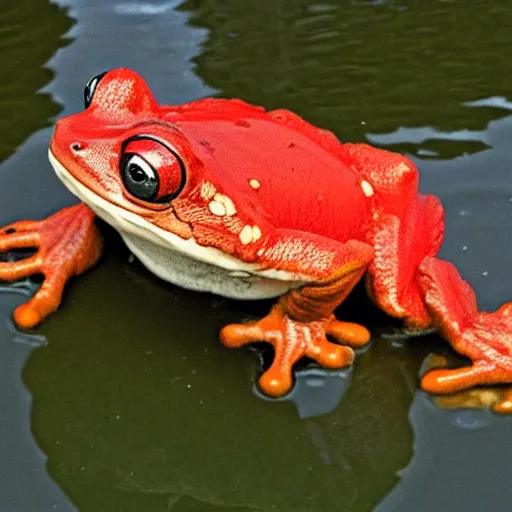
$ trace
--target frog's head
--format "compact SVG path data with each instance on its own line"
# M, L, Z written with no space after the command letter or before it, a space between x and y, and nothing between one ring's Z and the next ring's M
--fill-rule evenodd
M173 212L172 201L185 195L200 181L203 167L185 136L165 118L168 108L159 106L145 81L136 73L127 69L116 69L94 77L87 84L84 91L85 111L60 119L57 123L50 147L50 160L57 174L74 194L96 211L98 215L113 224L122 212L129 212L154 224L165 225L168 230L185 235L186 229Z

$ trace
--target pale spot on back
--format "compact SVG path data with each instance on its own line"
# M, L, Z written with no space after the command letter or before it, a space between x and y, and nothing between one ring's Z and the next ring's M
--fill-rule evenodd
M223 204L217 201L211 201L209 204L209 209L212 214L218 216L225 216L226 214L226 210Z
M367 181L363 180L364 181L361 181L360 185L364 194L366 197L370 197L373 196L374 192L374 190L371 184Z
M255 241L259 240L261 238L262 234L261 229L257 226L253 226L252 229L252 240Z
M250 179L249 181L249 185L254 189L256 190L260 188L261 185L259 181L255 179Z
M246 245L252 242L256 242L261 238L262 234L261 229L257 225L252 226L248 225L245 225L239 234L239 238L243 245Z
M248 225L245 225L243 229L241 230L239 234L239 238L242 244L246 245L253 241L252 240L253 238L252 227Z
M232 216L236 214L236 208L232 200L227 196L223 194L217 193L214 196L214 202L218 202L219 203L223 206L225 210L225 214L228 216Z

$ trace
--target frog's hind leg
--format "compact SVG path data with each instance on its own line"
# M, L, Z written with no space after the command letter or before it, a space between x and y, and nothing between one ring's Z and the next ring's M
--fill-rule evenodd
M469 358L473 362L469 366L453 369L435 369L428 372L423 376L421 384L424 390L436 394L450 394L479 385L512 384L512 302L506 303L494 312L486 312L478 311L476 297L470 285L462 279L456 268L451 263L429 256L419 266L419 282L424 294L426 304L434 324L440 329L441 333L451 344L455 350ZM498 413L512 413L512 391L509 387L491 407Z
M370 296L382 310L393 317L403 319L410 330L426 330L432 327L432 321L425 304L423 292L417 278L418 267L425 258L436 254L442 242L443 230L443 211L439 200L432 196L417 196L404 217L400 218L394 215L382 214L378 228L375 232L372 241L375 251L375 257L369 268L367 276L367 289Z
M374 247L375 256L368 268L367 287L370 296L381 309L391 316L405 320L408 327L418 330L426 329L432 324L423 299L423 293L416 277L417 269L423 259L428 256L434 256L438 251L442 242L444 227L444 214L440 201L434 196L418 194L419 175L416 166L405 156L362 144L345 144L343 148L345 161L370 185L372 193L371 198L373 210L372 229L370 230L368 243Z
M345 159L375 188L374 209L374 229L370 234L370 242L376 254L368 269L368 293L380 307L390 315L404 320L407 327L418 330L434 327L448 340L455 350L472 360L472 365L456 369L441 368L430 371L422 379L422 389L435 394L446 394L458 392L477 385L512 384L512 303L507 303L492 313L478 311L475 295L469 284L465 282L452 264L435 257L441 245L444 227L442 206L436 197L417 194L418 179L417 170L409 160L403 156L359 144L353 145L344 145ZM497 412L512 412L512 391L508 388L492 407Z
M435 394L451 394L479 385L512 384L512 303L507 303L493 313L478 311L475 295L469 284L463 280L455 267L450 263L435 257L441 241L442 229L442 210L438 200L428 196L419 196L405 218L387 215L374 236L375 259L369 267L368 278L369 291L376 303L391 316L404 319L406 327L419 330L435 327L448 340L455 350L473 361L473 365L455 369L433 369L422 378L421 386L425 391ZM512 413L512 391L507 390L503 397L491 406L497 412Z

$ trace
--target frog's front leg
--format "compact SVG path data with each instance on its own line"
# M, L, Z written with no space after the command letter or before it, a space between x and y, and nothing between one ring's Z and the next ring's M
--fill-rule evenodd
M15 281L34 274L44 274L44 282L31 300L16 309L13 316L17 325L24 328L32 328L50 313L56 310L60 304L65 283L72 277L85 271L96 263L102 254L103 241L94 223L94 213L82 203L64 209L41 221L20 221L0 228L0 253L21 248L37 248L37 253L23 260L11 262L0 262L0 281Z
M350 347L358 347L368 342L371 337L367 329L357 324L338 321L332 312L340 305L363 275L373 256L373 248L361 242L350 241L345 244L307 233L278 230L274 237L260 251L259 260L263 266L277 272L284 271L303 278L306 284L285 294L266 317L254 323L228 325L222 329L220 336L222 343L229 347L239 347L245 344L264 341L273 345L275 352L273 363L259 380L259 385L264 392L272 396L281 396L290 390L293 384L292 367L301 357L306 356L329 368L340 368L351 364L355 355ZM339 345L328 341L327 336L347 345Z

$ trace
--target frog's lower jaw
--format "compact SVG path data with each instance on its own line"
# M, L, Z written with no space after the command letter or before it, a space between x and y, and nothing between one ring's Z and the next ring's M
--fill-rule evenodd
M88 206L101 218L117 230L129 248L145 267L161 279L188 289L215 293L222 296L239 299L260 299L280 296L289 290L304 284L295 280L285 272L259 271L256 265L240 261L214 248L199 246L193 238L185 240L173 234L155 226L139 215L125 210L95 194L69 173L49 150L49 159L57 175L70 191Z

